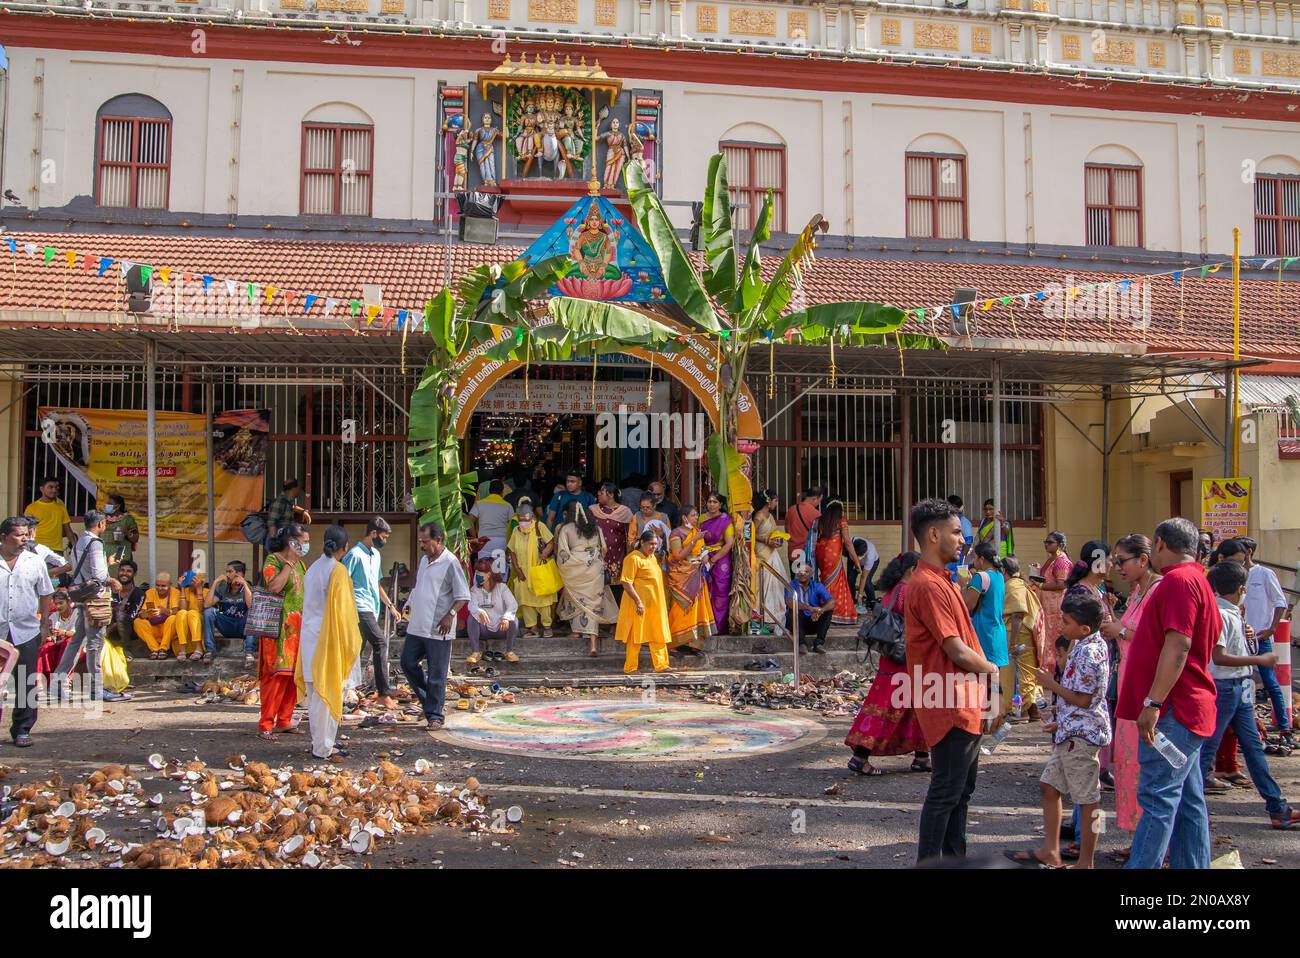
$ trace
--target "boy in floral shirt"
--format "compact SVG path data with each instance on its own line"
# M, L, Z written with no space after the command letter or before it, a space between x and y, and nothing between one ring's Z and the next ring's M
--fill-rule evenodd
M1062 604L1061 632L1072 643L1059 683L1050 668L1039 669L1037 676L1042 688L1055 694L1054 722L1045 727L1053 733L1054 748L1040 779L1044 816L1044 843L1040 849L1006 853L1016 863L1062 868L1059 844L1063 796L1069 796L1072 804L1081 806L1080 853L1076 868L1091 869L1101 825L1099 749L1111 743L1112 730L1105 697L1109 681L1109 651L1099 631L1103 615L1101 602L1089 595L1070 595Z

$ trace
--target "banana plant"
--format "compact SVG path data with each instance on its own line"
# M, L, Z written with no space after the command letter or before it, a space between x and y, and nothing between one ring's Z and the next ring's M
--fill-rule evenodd
M700 234L704 252L702 271L698 270L682 245L639 159L627 163L624 174L629 198L638 226L658 257L669 293L696 326L716 336L721 365L720 430L708 442L710 474L716 490L729 497L733 511L749 509L752 490L740 467L742 459L736 447L736 400L744 382L749 352L756 343L779 340L864 346L894 344L901 348L946 348L942 342L932 337L897 333L907 318L903 310L891 305L866 301L832 302L788 310L799 297L803 271L813 260L819 234L827 233L830 224L818 213L808 223L767 280L762 277L761 244L770 240L774 199L769 190L756 213L752 233L743 260L735 238L725 158L721 152L710 158L702 208Z
M646 314L616 304L555 297L548 300L544 313L535 303L573 265L567 257L556 257L534 265L520 261L474 267L461 277L454 291L446 287L425 306L425 328L434 345L412 397L408 428L408 466L415 483L412 495L422 523L437 522L446 530L448 548L467 559L464 500L477 486L477 472L461 473L460 444L456 434L456 385L460 372L458 361L467 351L487 343L486 358L530 362L594 357L636 345L660 353L682 350L678 331Z

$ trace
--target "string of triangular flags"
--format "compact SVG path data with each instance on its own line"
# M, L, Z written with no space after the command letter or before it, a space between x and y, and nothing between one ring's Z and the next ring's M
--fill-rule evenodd
M1143 282L1171 276L1174 284L1181 284L1184 278L1204 280L1207 275L1219 272L1224 266L1231 267L1232 260L1156 273L1145 273L1119 279L1080 284L1064 287L1058 283L1048 288L1031 292L976 300L967 304L946 303L941 305L909 308L905 311L923 323L927 319L937 321L947 310L955 315L965 305L980 311L990 311L995 305L1010 306L1016 303L1027 306L1030 302L1043 300L1050 296L1063 294L1072 299L1095 292L1104 292L1112 288L1122 293ZM1277 266L1280 280L1282 271L1300 261L1300 257L1253 257L1240 260L1243 267L1264 270Z
M301 315L307 316L319 304L318 314L327 319L341 306L360 326L360 317L364 314L366 326L371 326L378 320L384 329L396 325L397 330L404 330L408 322L422 321L423 309L405 309L368 304L357 298L333 297L295 290L272 284L226 278L193 270L182 270L92 254L28 242L20 244L14 237L5 237L5 242L12 256L22 252L33 259L40 255L47 266L57 259L66 262L68 269L75 269L80 261L82 271L102 277L116 269L122 280L132 268L139 267L143 283L147 285L155 279L165 286L170 286L175 276L183 285L192 279L201 281L205 295L214 285L223 286L231 299L244 294L252 305L262 298L269 307L278 295L286 310L296 301L300 302Z

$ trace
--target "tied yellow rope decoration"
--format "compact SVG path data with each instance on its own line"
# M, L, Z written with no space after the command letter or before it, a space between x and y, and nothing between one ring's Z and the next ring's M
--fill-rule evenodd
M399 370L401 375L405 375L405 360L407 336L411 322L408 314L408 321L403 325L402 330L400 350L400 356L399 360L400 366Z
M905 377L904 359L903 350L901 344L901 338L898 332L895 330L895 337L900 363L900 376Z
M1015 302L1015 297L1012 297L1008 303L1010 314L1010 319L1013 335L1018 337L1018 333L1016 325L1014 304Z
M284 317L285 321L290 328L292 332L298 335L304 335L301 330L298 329L289 317L289 297L282 297L284 300Z
M720 374L722 362L721 333L717 333L717 352L715 358L715 398L720 412L722 408L722 400L720 388Z
M830 330L830 359L829 382L830 388L834 389L836 385L836 371L835 348L835 329Z
M592 345L593 353L592 357L593 363L592 378L591 399L593 410L595 409L596 405L597 368L597 354L594 342Z
M646 397L647 413L653 410L653 396L652 392L654 367L654 352L650 350L650 363L647 381L647 393Z
M1180 333L1184 331L1184 292L1182 283L1178 281L1179 295L1179 307L1178 316Z
M525 366L524 393L525 401L529 400L529 376L531 360L531 328L525 330Z

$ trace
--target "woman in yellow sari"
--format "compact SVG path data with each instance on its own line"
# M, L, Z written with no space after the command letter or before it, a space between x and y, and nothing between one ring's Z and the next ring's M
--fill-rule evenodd
M656 553L658 535L648 531L640 537L637 548L624 558L621 576L623 591L615 638L626 645L624 672L630 675L638 670L641 645L649 645L653 669L656 673L669 671L667 648L669 628L663 576Z
M698 509L686 504L681 511L682 525L673 531L669 540L668 557L668 617L671 636L670 647L689 650L698 655L708 637L716 632L715 617L704 575L707 553L704 535L698 524Z
M545 524L535 518L532 501L525 496L518 500L516 511L517 524L509 536L507 547L511 555L512 575L511 587L519 607L519 616L525 638L537 638L537 626L540 618L543 638L552 637L552 617L556 594L539 596L532 589L529 582L529 572L534 567L543 564L549 559L554 547L552 534Z
M758 604L761 621L779 634L785 634L784 624L786 612L785 591L790 582L786 564L786 544L791 536L779 526L776 517L778 501L775 491L765 489L759 499L760 505L754 513L754 545L758 580Z

